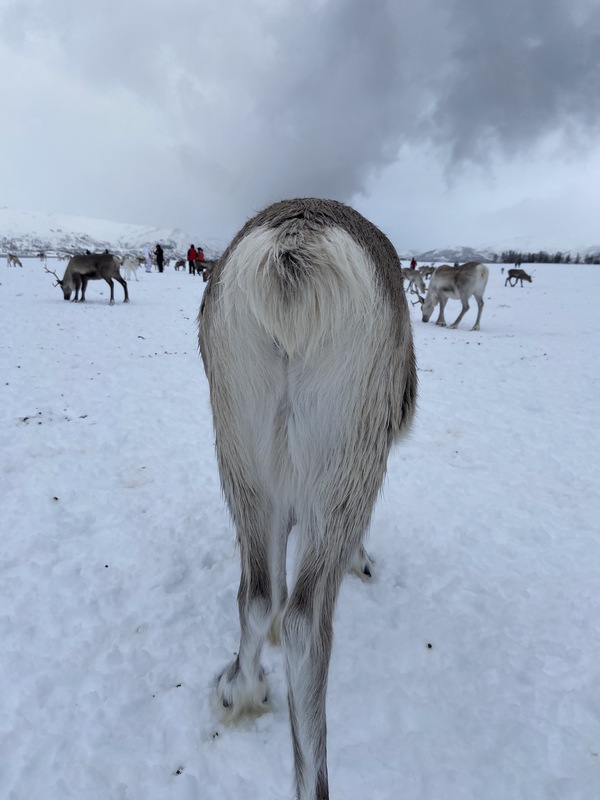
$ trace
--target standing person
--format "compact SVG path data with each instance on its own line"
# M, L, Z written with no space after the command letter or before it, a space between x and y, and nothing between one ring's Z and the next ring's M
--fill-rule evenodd
M195 264L196 272L199 275L203 273L203 269L205 258L204 252L202 247L198 245L197 251L196 260Z
M189 274L195 274L196 265L195 264L197 257L197 252L193 244L191 244L187 254L188 263L189 267Z
M164 269L164 252L160 244L157 244L154 252L155 252L158 269L159 273L163 273Z
M144 247L144 256L146 268L146 273L152 273L152 265L150 245L149 244Z
M410 264L410 268L412 269L416 269L417 265L417 262L414 256L411 260Z

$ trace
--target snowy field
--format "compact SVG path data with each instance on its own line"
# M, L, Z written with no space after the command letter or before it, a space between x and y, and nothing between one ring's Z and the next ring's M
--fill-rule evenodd
M23 269L0 266L0 520L0 799L11 800L289 800L293 795L291 750L282 659L276 648L264 654L273 712L234 728L221 726L212 703L212 682L238 646L237 558L232 531L219 490L205 377L197 354L195 320L204 284L186 273L144 274L129 283L131 303L124 306L121 286L115 286L116 305L109 308L107 284L89 282L86 304L66 303L37 260L25 260ZM332 800L588 800L600 797L600 722L599 327L600 267L539 265L532 286L505 288L499 265L491 265L481 332L473 334L475 303L457 331L421 323L418 307L412 307L420 377L419 411L411 437L391 455L388 479L374 516L367 547L376 561L376 575L370 585L348 576L338 602L328 698L329 768ZM458 315L459 302L449 301L447 319Z

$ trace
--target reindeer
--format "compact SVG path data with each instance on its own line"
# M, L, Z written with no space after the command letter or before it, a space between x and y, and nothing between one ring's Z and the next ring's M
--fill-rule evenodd
M422 275L417 269L401 269L402 276L407 282L407 288L411 294L418 294L420 290L423 294L426 290Z
M385 473L389 448L409 427L416 403L417 377L411 330L398 257L387 237L353 209L338 202L305 198L275 203L246 223L215 265L199 311L199 345L209 384L221 484L237 533L241 559L241 578L238 595L241 640L237 656L217 679L217 696L227 718L268 710L268 692L260 658L265 637L281 638L286 668L297 800L325 800L329 797L326 754L326 692L336 598L345 573L362 565L366 555L362 543ZM285 567L288 537L294 523L298 531L296 564L288 598Z
M218 260L211 260L209 259L202 262L196 262L202 264L202 270L201 270L204 282L208 281L213 271L214 267Z
M435 270L435 265L429 266L424 266L417 268L423 279L430 279L433 274Z
M532 277L523 270L516 268L512 268L508 270L507 277L505 281L505 287L509 283L511 287L517 286L516 285L519 280L522 288L523 286L523 282L524 280L530 283L532 282Z
M422 322L428 322L435 307L439 302L440 310L436 324L445 327L444 311L446 303L449 298L460 299L462 304L462 311L450 328L457 327L469 308L468 300L470 296L474 296L478 306L478 312L475 324L471 330L476 331L480 330L480 321L484 304L483 296L489 276L489 269L484 265L473 261L465 264L454 267L447 265L440 266L434 272L425 298L418 296L418 301L422 306Z
M12 266L17 267L17 266L22 268L22 263L16 255L11 253L7 253L6 257L7 261L7 265L8 267Z
M109 284L111 293L110 305L114 305L114 286L113 279L120 283L124 289L124 302L129 302L127 283L120 274L120 261L117 257L107 253L102 254L76 255L70 259L62 279L54 272L45 267L45 271L54 275L57 279L56 285L60 285L63 292L64 299L69 300L73 291L75 292L74 302L78 302L78 294L81 287L81 302L85 302L85 293L88 281L103 279Z
M179 271L180 268L184 270L185 271L186 264L186 260L184 259L176 259L174 267L175 271Z
M131 280L132 276L136 278L134 279L139 282L137 275L137 271L141 265L138 258L135 258L130 256L125 258L122 264L122 268L125 274L125 280Z
M37 253L37 257L43 264L47 264L47 260L46 253L42 251Z

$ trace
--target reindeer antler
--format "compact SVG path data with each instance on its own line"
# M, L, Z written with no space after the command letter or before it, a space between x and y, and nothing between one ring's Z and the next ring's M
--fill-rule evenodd
M56 277L57 281L58 282L52 285L57 286L62 283L62 282L58 275L57 275L55 271L49 270L46 265L44 268L46 272L52 274Z
M418 290L415 290L414 294L417 294L417 300L413 301L411 301L411 305L416 306L419 302L422 306L426 300L419 294Z

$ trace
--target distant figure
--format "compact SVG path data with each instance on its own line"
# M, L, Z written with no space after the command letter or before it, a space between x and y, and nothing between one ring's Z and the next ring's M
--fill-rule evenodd
M146 273L152 273L152 265L150 245L146 245L144 249L144 257L146 269Z
M414 256L411 260L410 264L410 268L412 269L416 269L417 265L417 262Z
M193 244L191 244L187 254L188 263L189 267L189 274L195 274L196 266L196 262L198 255L196 250Z
M195 266L195 270L198 275L203 274L203 263L205 260L205 255L202 247L198 245Z
M454 267L458 267L459 266L459 262L457 261L454 262Z
M164 252L160 244L157 244L154 253L155 251L156 260L158 268L159 273L164 273Z

